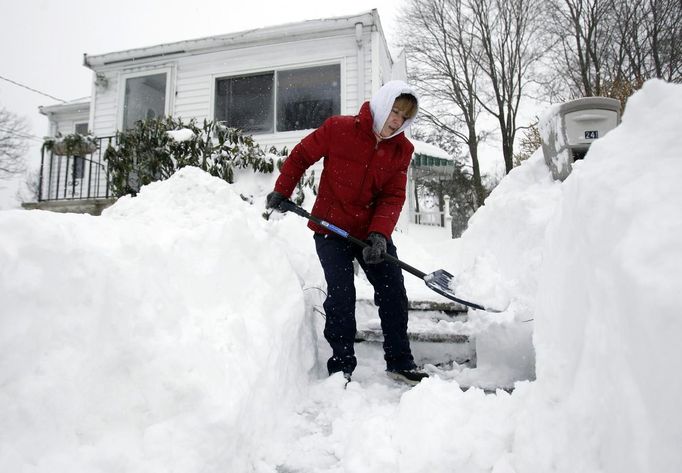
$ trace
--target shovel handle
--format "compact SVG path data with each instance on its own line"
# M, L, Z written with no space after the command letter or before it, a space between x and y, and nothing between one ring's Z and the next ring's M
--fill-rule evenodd
M279 206L279 210L286 212L290 211L315 223L350 241L355 244L363 248L371 246L364 241L352 236L346 231L334 225L311 214L290 200L283 200ZM385 253L383 255L384 260L391 262L412 274L423 279L427 274L398 259L389 254Z
M502 311L485 307L481 305L458 298L449 288L449 281L454 277L449 273L441 269L427 275L427 274L396 258L384 252L384 260L394 263L406 271L423 280L429 288L449 299L469 307L496 313L502 312ZM368 243L352 236L346 231L311 214L290 200L286 199L281 202L278 209L283 212L290 211L315 223L323 227L363 248L371 246Z

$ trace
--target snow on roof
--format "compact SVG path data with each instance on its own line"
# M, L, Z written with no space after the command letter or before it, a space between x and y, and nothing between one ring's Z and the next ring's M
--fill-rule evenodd
M444 150L435 145L414 139L409 139L413 144L415 148L415 154L417 154L454 161L454 158L448 153Z
M258 43L266 43L270 41L280 41L283 35L290 39L296 35L312 35L336 29L347 28L355 28L355 24L361 22L367 26L375 26L383 38L383 31L377 10L373 9L359 14L289 23L214 36L181 41L96 55L84 54L84 65L94 70L101 67L135 60L135 61L187 54L191 52L208 52L233 47L242 47L247 44Z
M70 112L79 111L89 111L90 101L92 99L89 96L75 99L63 103L45 106L39 106L39 112L44 115L47 115L49 113Z

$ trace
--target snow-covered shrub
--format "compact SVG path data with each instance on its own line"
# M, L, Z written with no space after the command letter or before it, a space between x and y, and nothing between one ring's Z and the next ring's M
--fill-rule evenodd
M136 194L140 187L155 181L167 179L177 170L186 166L195 166L230 183L234 182L235 170L249 168L256 172L271 173L281 164L281 157L286 154L286 149L279 153L274 147L266 152L250 136L235 128L229 128L220 123L205 120L200 125L194 119L185 124L181 119L170 117L163 117L136 122L135 127L124 131L117 132L115 146L110 144L104 155L109 167L111 188L114 195Z

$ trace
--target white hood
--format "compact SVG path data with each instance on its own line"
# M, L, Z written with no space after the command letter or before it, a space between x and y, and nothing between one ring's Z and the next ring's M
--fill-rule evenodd
M418 103L418 97L415 91L405 82L398 80L386 82L373 96L370 101L370 108L373 118L373 130L378 135L381 131L389 115L394 103L395 99L402 94L409 94L415 97ZM401 127L385 140L391 138L406 130L412 123L416 116L416 112L411 118L407 119Z

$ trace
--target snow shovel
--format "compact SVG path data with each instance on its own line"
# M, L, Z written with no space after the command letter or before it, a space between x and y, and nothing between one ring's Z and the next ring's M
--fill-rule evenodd
M440 269L428 274L423 272L400 260L388 254L384 253L383 257L387 261L397 264L400 268L423 280L430 289L453 301L468 307L494 313L498 313L502 311L494 309L488 308L481 305L458 298L450 287L450 284L454 277L452 274L442 269ZM290 200L283 200L279 206L279 210L284 211L290 211L315 223L325 228L363 248L371 246L366 242L354 237L344 230L311 214Z

